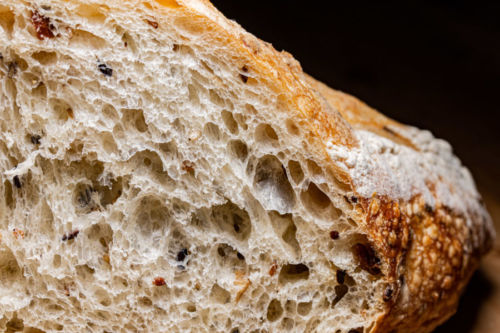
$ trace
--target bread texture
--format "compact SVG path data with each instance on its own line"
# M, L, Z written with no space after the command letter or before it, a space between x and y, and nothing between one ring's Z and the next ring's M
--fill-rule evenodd
M314 332L429 332L454 313L461 292L493 241L494 229L469 172L453 154L449 144L424 131L392 121L353 97L331 89L303 73L299 64L287 52L278 52L226 18L205 0L50 0L44 1L2 0L0 12L0 330L8 332Z

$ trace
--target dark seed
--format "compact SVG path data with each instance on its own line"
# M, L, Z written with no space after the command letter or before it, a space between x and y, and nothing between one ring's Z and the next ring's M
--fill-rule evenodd
M64 241L71 240L77 237L79 233L79 230L77 229L73 231L64 235L63 234L62 241Z
M237 252L237 257L239 260L243 260L246 258L239 252Z
M20 180L19 175L18 177L17 175L13 177L13 180L14 184L17 188L21 188L22 185Z
M355 196L351 196L351 199L350 197L351 202L356 203L358 202L358 198Z
M31 21L35 29L38 39L43 40L47 38L54 38L55 36L53 32L52 33L53 26L50 22L49 18L42 15L37 11L36 11L34 12L33 12L31 17Z
M240 228L239 224L235 223L233 225L235 232L239 233L240 232Z
M98 68L101 72L103 74L106 76L107 76L111 77L113 72L112 68L108 67L106 64L102 63L98 65Z
M384 292L383 299L386 302L390 301L392 297L393 293L393 289L392 289L389 287L387 287Z
M166 285L165 279L161 277L155 277L153 281L153 285L158 286L162 286Z
M39 145L41 142L40 143L41 137L40 135L32 135L31 138L31 143L35 145Z
M330 232L330 235L331 239L335 240L339 238L339 232L334 230Z
M176 260L180 262L185 260L185 259L188 254L188 250L185 248L182 249L182 250L177 253L177 255Z
M178 265L177 268L181 270L185 270L185 266L183 265Z
M340 284L344 284L345 280L345 278L346 272L342 270L337 270L336 273L336 278L338 283Z

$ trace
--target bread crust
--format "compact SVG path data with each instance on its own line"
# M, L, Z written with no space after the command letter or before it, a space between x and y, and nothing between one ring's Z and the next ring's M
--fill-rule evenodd
M375 184L373 194L360 193L355 181L346 169L332 157L332 153L328 151L328 145L341 146L347 149L355 149L361 145L355 131L367 131L379 137L390 140L394 145L405 148L419 158L429 148L414 140L418 130L398 123L384 116L353 97L330 88L303 73L299 63L287 52L278 52L269 44L261 41L221 14L206 0L156 1L182 12L194 29L202 27L209 30L214 41L226 45L224 52L230 52L259 75L267 78L268 87L278 93L296 120L305 123L310 129L308 140L314 142L315 154L331 166L331 171L339 181L345 183L360 200L358 220L383 264L382 270L388 286L384 298L385 306L371 332L430 332L455 312L460 294L478 264L480 257L490 249L495 234L491 220L470 178L461 183L455 183L449 179L436 180L431 170L419 176L433 196L434 204L430 205L422 193L415 192L402 196L397 193L383 193L383 186L376 178L369 180ZM450 205L439 188L444 184L453 190L454 204ZM464 168L454 162L444 161L444 168L452 171ZM437 160L441 159L438 153L431 157ZM436 139L431 138L429 142L434 143Z

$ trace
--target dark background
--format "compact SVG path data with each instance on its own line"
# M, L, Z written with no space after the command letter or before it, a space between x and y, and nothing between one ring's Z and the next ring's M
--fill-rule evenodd
M457 155L472 172L487 202L500 203L500 109L500 2L482 3L476 1L438 2L402 2L394 4L358 1L309 1L263 0L244 1L236 0L212 0L213 4L229 18L233 19L259 38L272 43L277 50L285 50L293 54L306 72L334 88L354 95L392 118L402 122L431 130L435 136L445 139L451 143ZM474 277L460 305L459 314L436 332L471 332L482 301L491 293L492 285L480 271Z

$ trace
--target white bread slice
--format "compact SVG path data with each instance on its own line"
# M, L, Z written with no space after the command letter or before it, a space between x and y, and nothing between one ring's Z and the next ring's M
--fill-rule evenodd
M351 97L324 86L303 74L298 63L286 53L279 53L222 16L207 0L118 1L49 0L35 3L19 0L3 0L0 6L0 194L0 330L10 332L279 332L429 332L453 313L461 291L493 238L493 228L469 173L452 154L449 145L425 132L393 122Z

